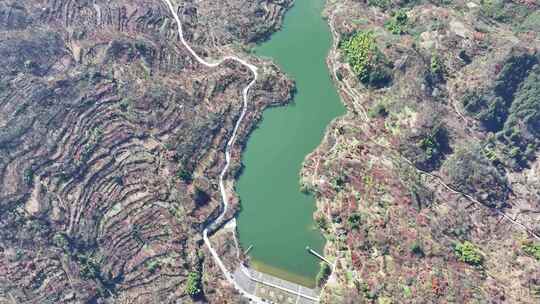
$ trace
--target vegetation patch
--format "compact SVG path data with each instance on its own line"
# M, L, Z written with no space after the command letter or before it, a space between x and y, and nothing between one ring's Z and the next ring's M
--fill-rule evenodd
M411 244L410 249L411 254L412 254L419 257L424 257L425 255L424 251L420 242L419 241L415 241Z
M454 252L457 257L459 261L475 266L481 265L483 261L483 257L479 250L475 245L468 241L464 241L463 243L457 243L454 248Z
M373 32L369 31L359 31L347 38L342 40L340 44L340 48L345 55L353 71L361 82L366 85L376 88L380 88L389 85L392 79L391 72L391 66L383 53L378 49Z
M521 83L527 76L532 67L539 61L534 55L526 53L515 53L510 55L502 67L495 82L493 89L485 92L469 92L464 96L463 103L465 110L479 120L485 129L489 131L496 132L501 130L508 116L508 111L513 99L514 95Z
M351 214L348 218L347 221L351 228L352 229L358 229L360 226L362 222L362 218L361 214L357 213L353 213L355 214Z
M401 35L407 33L408 29L408 17L406 11L402 9L396 11L391 13L391 17L385 24L385 28L392 33L396 35Z
M389 0L368 0L367 2L369 6L373 6L378 7L382 9L386 9L386 8L390 7L391 3L391 1Z
M534 154L540 141L540 66L537 65L535 69L530 73L517 92L510 108L508 117L501 132L498 133L498 137L505 145L504 153L507 157L511 165L515 168L522 168L527 166L528 162L534 158Z
M540 139L540 69L537 56L526 53L514 53L506 61L500 72L493 88L484 92L470 92L465 95L463 101L464 109L471 115L479 120L481 124L486 130L497 134L497 138L503 144L502 149L504 160L512 167L517 170L524 168L533 157Z
M522 246L522 250L527 254L534 258L538 261L540 261L540 243L536 243L529 241L527 242L525 242Z
M200 272L198 271L194 271L190 272L187 279L186 288L186 293L192 297L197 297L201 295L202 293L202 277Z
M488 18L494 20L498 22L516 25L521 24L527 17L533 10L527 6L526 1L519 3L519 1L503 0L481 0L480 13L483 17Z
M368 113L368 116L372 118L382 117L384 118L388 116L389 114L389 112L386 105L383 103L379 102L370 109Z
M321 287L327 280L331 273L331 269L329 265L328 264L324 262L320 262L320 269L316 277L316 282L317 286Z
M445 70L443 61L440 55L435 53L430 57L430 61L429 70L426 76L426 81L429 86L432 87L438 83L440 83L444 81L444 76Z
M522 24L519 25L519 30L522 31L529 31L540 32L540 11L536 11L527 16L527 17Z
M405 134L400 145L400 150L403 155L412 162L418 168L427 171L431 171L440 167L441 162L445 155L450 152L450 149L447 128L442 123L437 121L436 115L431 117L430 114L426 113L423 119L424 121L419 123L419 128L410 132Z
M192 179L193 181L192 172L184 168L177 170L176 176L181 180L186 183L191 183Z

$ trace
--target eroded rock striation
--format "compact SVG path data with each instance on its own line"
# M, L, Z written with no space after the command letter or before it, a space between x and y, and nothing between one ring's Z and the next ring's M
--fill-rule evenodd
M179 41L176 25L165 4L159 1L124 1L45 0L41 1L1 1L0 6L0 223L0 300L29 303L174 303L192 298L205 299L215 304L240 301L220 275L201 242L201 230L219 212L221 205L217 182L224 160L223 151L241 109L241 90L252 78L250 71L238 63L227 62L212 70L197 63ZM289 1L226 1L214 2L176 1L186 25L187 38L201 56L240 53L239 47L262 39L278 28ZM260 68L261 76L251 91L248 114L239 132L239 142L243 142L266 106L285 102L291 98L292 83L272 64L251 58ZM234 149L230 179L238 169L240 146ZM235 213L235 205L228 217Z

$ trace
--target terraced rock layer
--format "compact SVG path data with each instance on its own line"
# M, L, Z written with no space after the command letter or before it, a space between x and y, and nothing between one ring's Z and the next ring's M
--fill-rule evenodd
M249 70L232 61L212 70L199 65L179 43L176 26L164 4L158 1L3 1L0 5L0 205L0 300L30 303L100 303L115 302L138 303L167 303L190 300L185 288L188 272L202 272L203 298L213 303L225 303L238 300L202 246L200 233L205 224L218 214L221 206L217 179L224 162L223 150L241 108L241 89L252 79ZM290 3L286 1L240 2L222 0L218 3L186 1L178 4L188 30L187 38L201 55L239 52L236 46L259 40L279 27L282 15ZM261 68L261 78L252 89L247 117L239 132L239 142L243 142L266 106L286 102L290 97L292 84L274 65L253 59ZM231 177L238 171L240 147L234 150ZM237 208L235 204L228 216L232 216Z

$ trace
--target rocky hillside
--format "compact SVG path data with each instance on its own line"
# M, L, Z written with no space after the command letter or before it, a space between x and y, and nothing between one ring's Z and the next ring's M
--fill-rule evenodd
M317 195L318 209L314 217L327 239L326 255L336 264L323 289L323 303L538 303L540 291L540 167L538 146L540 138L540 8L536 1L444 1L344 0L329 2L325 11L336 42L327 61L348 113L331 124L320 147L307 157L302 174L303 185Z
M233 61L212 70L199 65L179 41L176 25L166 5L159 1L52 0L18 1L0 1L0 197L0 303L183 303L201 299L216 303L231 303L238 299L224 282L201 241L201 232L205 224L219 213L221 205L217 182L218 175L224 163L223 151L241 109L241 90L252 78L250 71ZM186 23L186 37L201 56L230 54L252 42L262 40L279 26L289 1L226 1L217 2L177 1L180 16ZM252 58L260 67L261 77L251 92L248 116L239 133L239 142L243 141L266 106L289 100L292 84L273 65ZM233 151L233 173L238 169L239 147Z

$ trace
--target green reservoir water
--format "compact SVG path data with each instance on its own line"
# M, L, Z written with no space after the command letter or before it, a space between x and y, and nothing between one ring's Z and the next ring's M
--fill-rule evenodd
M325 0L296 0L293 8L287 13L282 30L273 35L271 39L257 48L255 53L259 56L270 57L291 77L296 81L297 89L293 104L285 107L271 108L265 111L263 115L264 119L248 140L243 159L245 169L238 182L237 190L242 202L242 210L238 217L238 229L240 241L244 248L253 245L250 254L254 268L310 287L314 286L319 261L305 251L305 247L309 246L321 253L324 243L323 238L315 227L312 217L315 207L314 197L299 192L299 172L305 156L314 150L321 141L326 127L332 119L344 113L344 108L341 103L330 77L325 61L328 52L331 46L331 35L325 20L320 17Z

